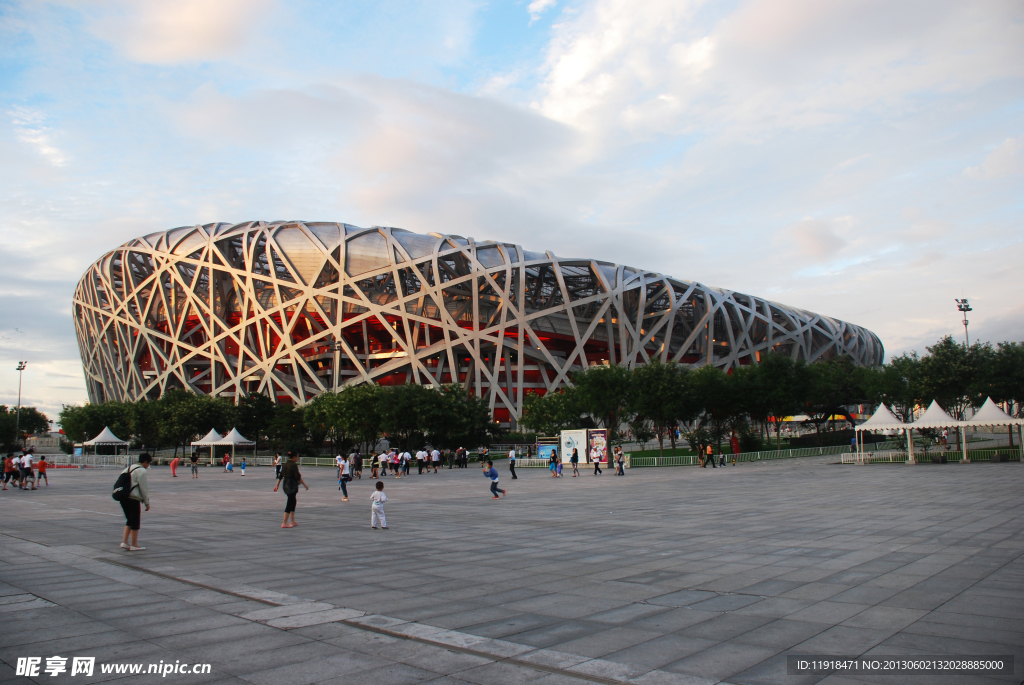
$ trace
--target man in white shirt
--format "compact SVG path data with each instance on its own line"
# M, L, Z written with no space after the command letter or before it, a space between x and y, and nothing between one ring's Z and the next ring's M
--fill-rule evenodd
M22 489L27 489L25 486L27 485L29 480L31 480L31 490L36 490L35 478L32 467L33 463L31 451L23 454L21 461L22 475Z
M430 454L430 457L432 462L434 473L437 473L438 468L441 462L441 455L438 449L434 448Z
M510 470L512 479L517 479L515 468L516 460L516 451L513 445L508 454Z
M602 472L600 468L600 453L597 447L593 447L590 452L590 457L594 465L594 475L600 475Z
M422 449L416 452L416 459L418 467L418 473L421 474L423 473L425 464L427 457L427 452Z

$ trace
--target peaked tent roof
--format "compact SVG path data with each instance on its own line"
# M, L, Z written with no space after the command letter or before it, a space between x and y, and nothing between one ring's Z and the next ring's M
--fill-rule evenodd
M193 441L191 444L196 446L213 445L223 438L215 429L211 429L209 433L201 439L197 441Z
M232 430L221 439L213 444L220 445L251 445L255 444L254 442L245 438L238 432L236 428L232 428Z
M952 418L934 399L931 404L924 414L916 421L908 426L913 429L920 429L954 427L960 426L965 423Z
M893 414L883 402L874 414L864 423L855 427L855 431L887 430L894 429L905 428L906 424Z
M100 434L90 440L84 442L83 445L105 445L114 444L121 445L128 444L128 442L120 439L110 431L109 427L104 427Z
M965 422L965 425L985 426L1004 425L1024 425L1024 419L1016 419L1008 415L993 402L989 396L979 410L975 414L972 418Z

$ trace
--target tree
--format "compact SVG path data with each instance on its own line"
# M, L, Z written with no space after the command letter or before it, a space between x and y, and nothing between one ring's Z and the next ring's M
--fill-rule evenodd
M805 402L811 375L806 364L802 361L795 361L788 355L770 352L755 366L748 367L742 373L733 374L741 396L740 407L767 426L770 422L774 425L776 432L776 449L781 449L781 428L785 417L798 413Z
M257 393L242 397L234 411L234 425L242 435L254 441L258 450L260 439L266 439L268 428L275 414L275 406L272 400L266 395Z
M83 442L97 436L105 427L109 427L116 436L127 441L133 433L132 426L132 408L130 404L118 402L105 402L100 404L72 405L64 405L59 415L59 422L68 439L73 442Z
M696 402L696 410L694 418L698 420L698 424L690 429L691 435L701 435L693 432L699 429L705 429L711 440L720 447L722 439L726 432L743 413L743 407L740 381L718 368L711 366L705 366L691 373L692 392ZM700 436L701 446L705 447L712 442L703 442L704 438Z
M922 401L923 394L921 389L920 374L921 361L916 352L895 357L887 364L879 368L865 370L864 381L866 396L871 403L876 404L885 403L904 423L911 422L915 406Z
M25 436L35 434L46 433L49 429L49 422L46 416L33 407L22 406L20 412L20 421L17 407L9 408L0 404L0 442L6 450L11 451L20 447Z
M692 404L687 401L689 386L686 381L689 370L674 363L664 363L656 359L633 370L628 399L628 411L643 421L649 421L653 426L659 442L659 455L663 456L665 431L670 430L671 441L674 449L675 443L675 426L681 420L687 420Z
M274 410L274 415L269 424L267 431L269 441L275 448L298 453L307 450L306 429L304 419L304 408L288 404L276 404Z
M158 401L141 400L128 406L131 423L131 430L132 436L137 444L153 450L158 449L166 440L163 432L165 405ZM127 439L131 436L118 436Z
M556 435L563 429L580 427L582 412L575 398L575 388L567 387L542 395L535 393L529 393L524 397L523 412L519 423L525 428L535 431L540 435Z
M347 442L347 434L343 411L343 403L339 393L325 392L316 397L305 406L304 421L311 444L315 447L319 447L325 439L330 439L334 451L338 454Z
M806 392L806 412L820 437L820 429L822 424L832 420L836 414L843 414L850 424L855 424L847 409L848 405L865 402L868 394L864 387L866 375L863 367L858 367L849 356L841 356L827 361L817 362L807 367L810 371L808 388Z
M575 390L574 394L577 402L582 411L596 418L609 432L609 440L617 439L624 412L628 414L628 400L633 373L624 366L616 364L607 365L593 366L584 371L573 374L572 379Z
M347 434L353 437L367 451L374 449L381 434L381 417L378 408L378 403L383 392L382 388L373 384L361 384L352 386L345 386L339 393Z
M381 417L381 427L391 443L404 450L408 450L423 442L424 436L422 428L423 418L430 410L430 406L437 398L434 390L421 385L407 384L387 387L378 397L378 411Z

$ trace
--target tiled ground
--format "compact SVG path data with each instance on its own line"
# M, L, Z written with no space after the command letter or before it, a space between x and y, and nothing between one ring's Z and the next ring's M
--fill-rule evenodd
M142 553L118 551L123 518L108 494L115 471L55 471L49 489L0 494L0 683L13 679L18 656L93 656L103 662L209 662L210 675L36 677L36 682L87 682L118 678L126 682L373 683L538 683L630 682L647 684L917 682L926 683L1019 682L1024 670L1024 466L1016 464L841 466L822 458L717 468L636 469L623 478L606 475L552 480L541 470L521 470L519 480L501 479L510 496L494 502L478 469L387 479L389 531L369 530L369 479L351 484L352 501L342 503L331 469L304 469L313 490L299 494L298 528L280 530L281 493L272 493L271 469L250 469L245 478L204 468L198 481L155 467L150 474L154 509L143 517ZM863 655L1014 655L1017 666L1013 677L931 676L787 676L786 654Z

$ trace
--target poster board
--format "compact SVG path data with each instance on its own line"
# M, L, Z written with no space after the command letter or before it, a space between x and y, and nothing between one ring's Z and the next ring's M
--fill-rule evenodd
M552 445L538 445L538 458L546 462L549 461L553 452L557 451L559 445Z
M582 464L586 463L586 455L588 447L587 434L587 430L584 429L580 430L569 430L561 432L560 441L560 456L563 463L569 463L574 448L579 451L579 463Z
M598 452L598 461L602 463L607 463L609 454L608 439L608 433L607 429L592 429L587 431L588 441L587 452L589 456L591 450L596 448Z

